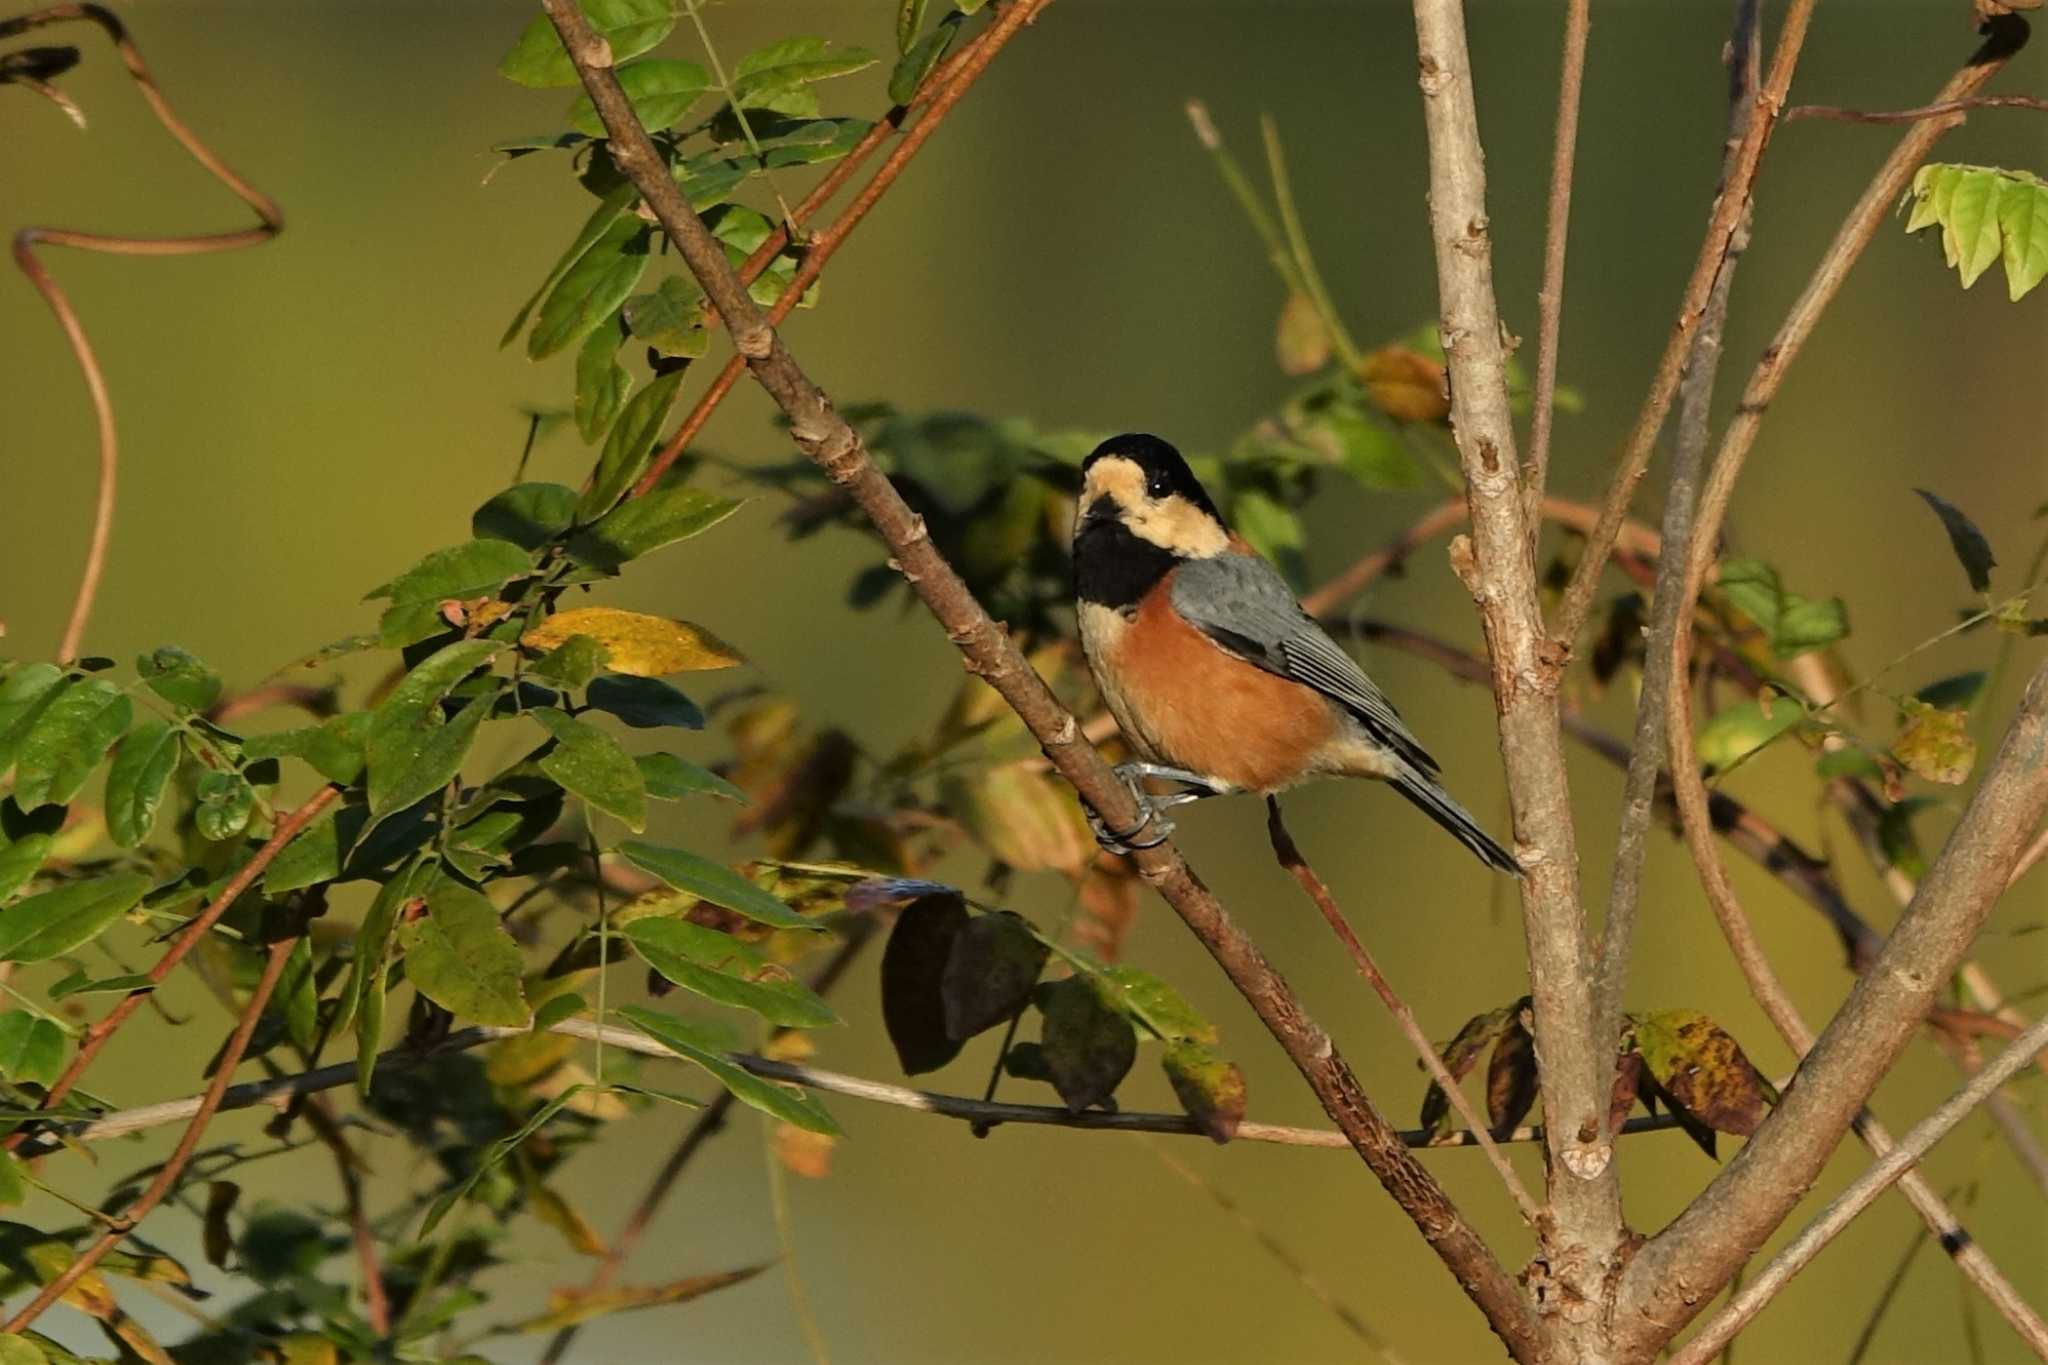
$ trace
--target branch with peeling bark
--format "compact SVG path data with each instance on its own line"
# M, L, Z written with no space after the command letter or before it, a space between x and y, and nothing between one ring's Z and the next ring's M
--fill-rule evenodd
M720 247L690 210L617 83L607 50L571 0L543 2L608 133L612 157L637 188L725 322L736 349L788 419L795 444L858 504L889 546L895 563L965 657L968 667L989 682L1022 719L1058 770L1113 828L1130 828L1137 818L1134 799L1082 736L1078 725L933 546L928 531L869 457L857 432L835 413L825 393L803 372L733 273ZM1476 1233L1367 1098L1326 1032L1309 1017L1297 996L1168 843L1137 855L1138 870L1195 932L1310 1084L1327 1113L1455 1274L1518 1360L1541 1354L1539 1332L1518 1288ZM1000 17L980 52L991 58L1035 11L1020 4Z

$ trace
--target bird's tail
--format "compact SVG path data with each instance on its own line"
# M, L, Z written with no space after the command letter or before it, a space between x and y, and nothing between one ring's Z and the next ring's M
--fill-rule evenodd
M1458 839L1486 864L1520 878L1522 870L1512 854L1485 832L1476 821L1436 780L1412 766L1404 764L1401 772L1390 779L1390 786Z

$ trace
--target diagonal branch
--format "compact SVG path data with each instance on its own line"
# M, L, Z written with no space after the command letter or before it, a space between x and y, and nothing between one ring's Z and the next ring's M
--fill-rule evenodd
M1707 231L1643 406L1630 433L1603 504L1600 521L1575 570L1556 618L1555 639L1569 652L1585 622L1596 594L1602 569L1675 396L1685 362L1729 246L1748 207L1765 148L1787 96L1816 0L1792 0L1783 22L1770 69L1740 143L1728 162L1710 216Z
M1534 531L1547 477L1557 381L1571 197L1575 176L1575 153L1590 25L1590 0L1568 0L1560 70L1560 83L1547 207L1544 265L1538 296L1538 354L1533 413L1524 481L1525 516Z
M2036 1022L1990 1064L1978 1072L1960 1091L1910 1130L1900 1142L1838 1196L1788 1244L1671 1359L1673 1365L1706 1365L1794 1276L1892 1184L1908 1174L1918 1160L2048 1044L2048 1017ZM2029 1342L2038 1354L2044 1343L2035 1338Z
M543 1L606 127L613 158L634 183L722 317L737 349L790 422L794 442L863 510L891 550L893 560L975 671L1001 694L1085 801L1115 828L1130 828L1138 817L1134 799L1081 734L1079 727L931 543L929 532L870 458L857 432L834 411L827 395L805 375L733 274L722 250L689 208L617 83L607 46L596 37L573 0ZM1328 1035L1308 1017L1297 996L1169 844L1139 854L1138 869L1197 935L1311 1085L1324 1108L1465 1288L1518 1359L1533 1359L1541 1350L1536 1328L1516 1285L1440 1188L1369 1101ZM975 58L989 61L1036 10L1022 2L1003 14ZM958 78L937 99L956 99L964 84Z

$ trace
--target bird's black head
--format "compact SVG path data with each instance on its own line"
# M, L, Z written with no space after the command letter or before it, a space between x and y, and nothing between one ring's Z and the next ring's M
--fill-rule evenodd
M1230 536L1213 502L1176 449L1155 436L1128 433L1102 442L1082 465L1083 483L1075 529L1076 588L1082 600L1117 607L1127 607L1182 560L1211 557L1227 550Z

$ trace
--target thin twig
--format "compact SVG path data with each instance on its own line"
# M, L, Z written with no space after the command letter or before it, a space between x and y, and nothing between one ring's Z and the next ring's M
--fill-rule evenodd
M77 657L95 600L110 543L118 470L118 440L111 401L100 366L80 320L62 289L34 255L39 243L115 255L174 256L229 250L265 242L283 229L282 213L277 204L233 172L173 113L133 40L115 14L98 4L60 4L0 22L0 42L47 25L83 21L97 25L112 43L155 117L197 163L256 213L262 226L241 231L162 238L99 234L57 228L25 227L15 234L12 251L19 268L43 297L62 327L86 384L98 423L98 484L91 535L78 589L57 655L61 662Z
M331 1107L323 1097L313 1096L303 1111L313 1132L334 1156L337 1173L343 1189L346 1214L350 1224L352 1241L363 1279L366 1318L374 1334L387 1337L391 1329L390 1305L383 1281L375 1234L372 1230L363 1194L359 1158L349 1143Z
M928 104L964 72L968 86L986 69L986 64L969 66L989 34L986 29L927 76L908 104L891 108L791 212L799 227L843 187L872 153L899 128L912 109ZM827 228L810 236L796 277L778 299L770 316L779 324L821 274L826 262L900 174L910 156L890 157L847 210ZM633 488L632 497L644 496L690 445L735 384L746 361L737 354L729 359ZM780 224L740 266L739 279L751 286L788 244L788 223ZM931 120L933 132L945 115L941 112L936 120L924 115L916 128ZM931 134L913 132L919 145Z
M153 986L162 982L234 903L258 879L284 846L306 828L342 791L330 783L281 819L268 839L235 874L211 903L190 921L147 974ZM151 990L141 989L127 994L108 1014L84 1032L72 1061L47 1091L38 1107L49 1110L68 1095L114 1033L141 1007ZM28 1130L19 1128L0 1142L0 1148L11 1151L21 1143Z
M1534 532L1547 478L1557 380L1571 196L1575 177L1575 153L1590 25L1590 0L1568 0L1560 68L1560 82L1547 206L1544 264L1538 295L1539 331L1534 407L1523 481L1526 519Z
M294 934L271 945L265 967L222 1054L209 1085L178 1144L148 1187L118 1216L117 1225L92 1244L6 1323L5 1332L21 1333L105 1257L119 1242L171 1192L219 1107L233 1072L237 1068L298 938Z
M1585 547L1557 614L1553 636L1568 653L1581 631L1598 591L1601 572L1677 390L1682 370L1729 245L1748 207L1766 146L1792 81L1816 0L1791 0L1781 27L1770 70L1740 144L1726 165L1701 247L1646 398L1628 438L1603 503L1600 523Z
M1671 464L1660 543L1672 551L1659 556L1652 598L1643 673L1627 763L1615 856L1596 969L1595 1022L1599 1038L1618 1037L1641 893L1646 843L1666 748L1671 642L1679 631L1691 631L1692 614L1682 589L1694 527L1694 511L1710 433L1710 412L1734 274L1750 232L1746 213L1728 243L1724 266L1717 275L1681 381L1677 438ZM1724 175L1731 166L1747 126L1760 55L1756 0L1737 0L1730 49L1731 78L1728 140L1724 152Z
M1269 838L1278 861L1301 885L1345 949L1356 970L1374 990L1452 1107L1466 1122L1530 1227L1536 1227L1542 1212L1489 1134L1488 1127L1455 1077L1449 1073L1437 1051L1402 998L1392 988L1370 953L1355 934L1324 882L1305 859L1285 825L1278 798L1267 797Z
M1816 105L1794 106L1785 110L1782 120L1816 119L1869 124L1893 124L1908 123L1986 108L2014 108L2048 112L2048 99L2022 95L1993 95L1947 100L1909 109L1893 111L1863 111L1836 106Z
M1131 828L1139 817L1135 799L1081 735L1079 726L931 542L929 530L870 457L858 432L834 409L828 396L806 375L733 273L722 249L688 206L610 69L610 55L573 0L542 0L608 132L614 160L635 185L724 321L755 377L789 420L792 440L863 511L891 551L892 560L975 671L1005 699L1086 803L1115 828ZM1139 853L1133 862L1222 966L1345 1134L1518 1359L1531 1360L1541 1351L1538 1327L1519 1288L1427 1170L1416 1161L1368 1099L1326 1032L1312 1021L1293 991L1168 842ZM973 61L986 64L1037 9L1021 3L1000 16ZM972 63L934 101L933 116L958 98Z
M1672 1357L1672 1365L1703 1365L1833 1239L1892 1184L1900 1180L1920 1158L2048 1044L2048 1016L2037 1022L1947 1101L1907 1132L1895 1148L1874 1163L1773 1257L1765 1268ZM2039 1354L2048 1344L2036 1336L2028 1344Z

